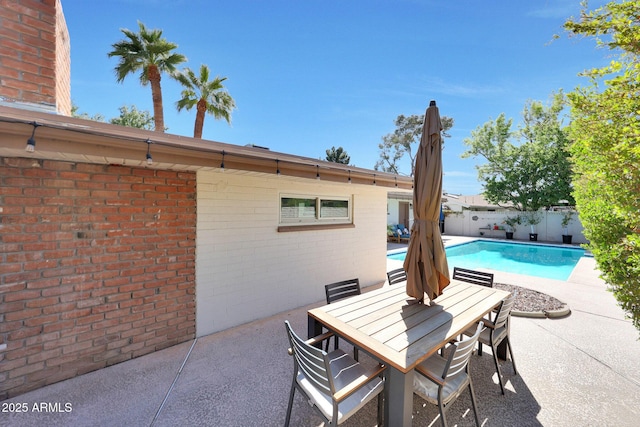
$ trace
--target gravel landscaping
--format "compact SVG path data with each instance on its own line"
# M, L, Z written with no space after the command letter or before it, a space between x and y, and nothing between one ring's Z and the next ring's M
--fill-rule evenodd
M543 312L560 310L565 308L566 304L555 298L546 294L526 288L514 285L498 283L494 283L494 287L511 292L517 291L516 299L513 310L523 312Z

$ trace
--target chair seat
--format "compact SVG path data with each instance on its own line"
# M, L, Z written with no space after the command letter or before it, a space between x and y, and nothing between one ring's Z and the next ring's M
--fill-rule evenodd
M335 374L333 379L336 390L340 390L353 381L359 378L369 376L369 371L342 350L338 349L328 354L330 361L331 369ZM378 377L356 391L351 395L338 404L338 424L344 421L378 395L378 392L382 390L383 386L383 382L382 378ZM333 415L333 404L331 396L323 393L307 379L305 375L299 370L296 380L320 411L324 414L326 418L331 419Z
M413 382L414 392L432 404L438 405L438 384L425 377L416 369ZM468 376L464 371L455 376L447 378L442 391L442 398L445 405L452 400L456 398L465 390L464 385L468 380ZM420 369L428 372L435 378L441 377L446 365L447 360L439 355L434 355L429 358L420 364Z

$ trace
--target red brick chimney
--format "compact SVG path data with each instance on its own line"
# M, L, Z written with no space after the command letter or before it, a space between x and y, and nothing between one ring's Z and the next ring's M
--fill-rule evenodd
M70 40L60 0L0 0L0 105L71 115L70 76Z

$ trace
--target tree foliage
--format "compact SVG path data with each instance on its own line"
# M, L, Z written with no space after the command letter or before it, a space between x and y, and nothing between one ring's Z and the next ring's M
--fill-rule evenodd
M461 157L483 157L488 162L477 167L479 180L483 182L484 194L487 200L498 205L511 205L522 211L535 211L541 208L556 205L563 200L573 204L571 180L571 165L569 161L567 130L562 126L560 116L566 101L561 91L553 95L549 107L537 101L530 101L525 105L522 116L523 122L517 130L512 130L512 120L500 114L497 119L488 122L472 131L471 137L463 141L468 148Z
M135 105L131 105L130 109L125 105L119 108L120 113L119 117L112 118L108 121L112 124L131 127L148 130L154 129L154 119L147 110L138 110Z
M607 66L592 69L584 73L590 80L590 85L575 90L568 95L572 110L571 136L573 141L571 148L575 176L574 181L577 207L584 231L599 268L621 306L632 319L635 327L640 330L640 63L640 0L611 2L593 11L587 10L588 5L584 2L580 18L570 18L564 25L569 34L593 37L598 45L610 49L615 59Z
M378 145L380 152L380 156L373 169L391 173L400 174L400 169L399 162L407 154L411 163L411 169L410 176L414 176L415 160L415 155L417 151L413 149L420 141L422 133L422 129L425 117L424 115L414 115L408 116L400 115L396 118L395 123L396 129L393 133L383 136L383 142ZM443 137L449 137L448 131L453 127L454 120L446 116L441 116L441 120L443 127Z
M104 122L105 120L104 116L102 114L98 113L91 116L88 113L84 112L79 112L79 108L76 104L72 104L71 112L71 116L73 117L87 120L91 120L100 122Z
M137 33L127 29L120 29L127 38L112 44L113 50L108 53L108 57L118 57L118 63L115 68L116 78L119 83L123 82L127 75L139 73L140 83L144 86L151 85L154 114L155 130L163 133L165 128L164 123L163 106L161 84L161 73L174 73L177 65L186 61L186 57L173 51L178 47L161 36L163 31L156 29L148 30L142 22L138 22L139 32Z
M184 87L181 94L182 98L175 103L179 112L184 108L191 110L195 105L196 109L196 116L194 126L194 138L202 138L203 127L204 125L205 113L211 114L217 119L225 119L227 123L231 123L231 111L236 108L235 101L224 88L223 83L227 78L217 76L211 81L209 67L203 64L200 68L198 76L190 68L185 68L182 72L174 74L174 78Z
M124 105L119 108L120 113L119 117L115 117L108 120L109 123L118 125L131 127L148 130L154 129L154 119L147 110L138 110L135 105L131 105L130 108ZM78 105L72 105L71 113L72 117L101 122L106 122L105 118L102 114L98 113L91 116L85 112L80 113Z
M348 165L350 162L350 157L345 150L341 147L335 148L337 147L333 146L331 148L326 150L326 161L338 163Z

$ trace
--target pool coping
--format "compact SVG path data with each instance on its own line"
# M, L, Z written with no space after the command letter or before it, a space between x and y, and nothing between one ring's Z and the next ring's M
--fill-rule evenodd
M518 317L537 318L561 318L569 316L571 314L571 310L566 303L562 302L565 306L563 308L555 310L528 311L511 310L511 315Z

